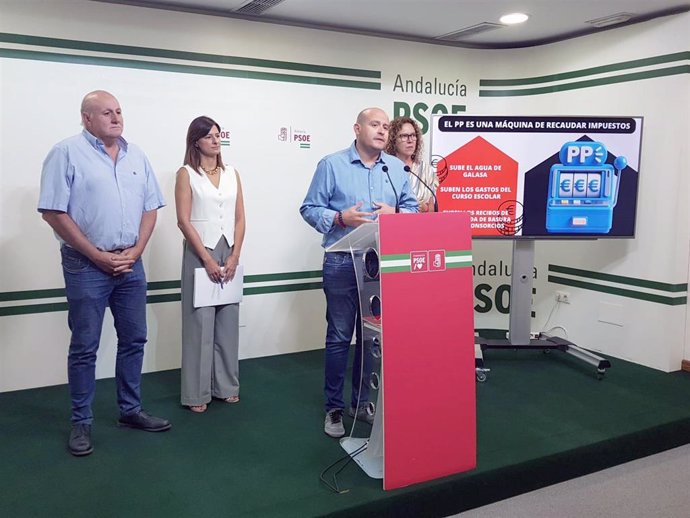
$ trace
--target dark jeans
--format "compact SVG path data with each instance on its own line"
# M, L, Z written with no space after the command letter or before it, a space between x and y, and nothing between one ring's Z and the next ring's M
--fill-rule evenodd
M369 391L368 380L370 359L362 354L361 325L359 310L359 298L356 278L351 255L343 252L327 252L324 257L323 268L323 287L327 302L327 327L325 355L325 381L324 390L326 411L345 408L343 396L344 380L347 367L349 349L353 334L356 328L356 341L355 356L352 371L352 386L351 407L362 406L368 402Z
M133 266L133 272L114 277L105 273L79 252L64 245L61 250L68 307L68 324L72 332L68 360L68 376L72 406L72 424L91 424L93 420L91 406L95 392L95 368L105 309L109 304L113 316L117 337L116 380L118 403L121 416L140 412L140 386L143 357L147 334L146 317L146 280L141 258Z

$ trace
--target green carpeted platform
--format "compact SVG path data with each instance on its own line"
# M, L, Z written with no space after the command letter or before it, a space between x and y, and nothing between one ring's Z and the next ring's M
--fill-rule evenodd
M444 516L690 442L690 373L666 374L615 359L604 380L596 381L592 368L560 352L486 351L485 362L491 369L487 383L478 384L478 468L474 471L386 493L379 482L369 478L352 462L337 477L344 494L333 494L318 480L321 471L344 454L336 441L322 434L322 351L318 351L241 361L241 404L231 405L214 401L206 414L197 415L179 406L179 370L144 375L143 386L145 409L173 420L173 430L158 435L117 427L114 380L99 380L95 405L94 455L76 459L66 452L69 402L66 385L0 394L0 517L227 517L238 516L265 517L354 516ZM410 419L424 419L424 408L410 408ZM421 390L427 373L419 372Z

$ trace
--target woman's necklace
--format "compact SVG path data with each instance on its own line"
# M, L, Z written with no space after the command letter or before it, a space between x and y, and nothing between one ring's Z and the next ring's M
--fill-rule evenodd
M216 167L212 169L208 170L202 166L201 167L202 169L207 175L212 176L218 174L220 168L216 164Z

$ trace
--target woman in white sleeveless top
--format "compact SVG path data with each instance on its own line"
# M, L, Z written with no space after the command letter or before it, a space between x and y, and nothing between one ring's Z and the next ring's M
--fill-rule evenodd
M435 205L435 197L439 184L438 178L428 162L422 160L423 146L422 133L416 121L408 117L397 117L390 122L388 141L385 151L399 158L409 169L408 174L411 188L418 200L420 212L433 212Z
M177 223L184 237L181 289L182 335L181 404L198 413L204 412L213 398L229 403L239 402L239 367L238 356L239 334L239 304L193 308L194 269L203 267L212 281L219 283L231 280L239 263L245 231L244 205L239 175L233 167L224 167L221 155L220 125L208 117L202 116L193 120L188 128L184 166L178 170L175 188Z

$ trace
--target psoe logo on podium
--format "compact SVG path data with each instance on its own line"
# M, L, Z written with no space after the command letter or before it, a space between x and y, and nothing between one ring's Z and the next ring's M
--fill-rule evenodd
M410 264L411 272L414 273L426 272L429 271L428 260L428 251L411 251L410 254Z
M429 250L427 251L414 251L410 252L410 271L413 273L445 271L446 265L445 250Z
M445 271L446 268L445 263L445 250L431 250L428 252L429 256L429 271Z

